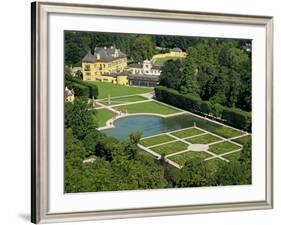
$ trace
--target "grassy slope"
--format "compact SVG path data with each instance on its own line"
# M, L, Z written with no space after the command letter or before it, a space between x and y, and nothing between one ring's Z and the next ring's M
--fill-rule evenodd
M169 107L153 101L150 102L140 103L124 106L114 107L117 109L126 112L124 111L128 111L128 113L154 113L164 115L172 114L175 113L180 112L179 110Z
M154 63L158 65L161 65L162 66L166 61L171 60L175 60L180 59L180 60L183 58L179 57L175 57L169 56L171 57L167 57L159 58L155 59L155 62Z
M106 125L106 121L113 117L114 115L115 114L107 110L103 109L98 109L97 111L97 115L96 115L98 122L99 127L102 127Z
M111 97L116 96L124 96L128 95L141 94L151 92L154 90L151 88L143 88L137 87L123 86L106 82L98 82L88 81L89 83L93 83L98 86L99 95L98 96L99 99L106 98L107 98L110 93L110 95Z

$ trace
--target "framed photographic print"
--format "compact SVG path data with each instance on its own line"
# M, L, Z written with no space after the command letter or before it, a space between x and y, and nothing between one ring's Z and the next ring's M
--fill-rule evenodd
M261 209L273 208L273 115L273 43L272 39L273 17L222 14L104 6L35 2L32 6L32 203L31 221L35 223L169 215Z

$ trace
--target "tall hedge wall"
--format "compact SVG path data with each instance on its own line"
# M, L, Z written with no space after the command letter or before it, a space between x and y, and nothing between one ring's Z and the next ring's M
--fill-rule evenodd
M251 112L247 112L237 108L229 108L218 104L212 105L210 102L201 100L201 98L199 97L180 93L176 90L161 86L157 86L155 89L155 95L158 100L185 110L201 115L211 115L217 117L216 119L222 122L244 130L251 131Z
M222 114L222 119L229 122L231 124L235 126L240 126L241 124L241 128L250 131L251 129L251 113L249 112L247 112L237 108L231 108L223 107Z
M66 86L70 88L73 88L76 96L82 96L90 98L94 97L97 98L98 94L98 87L94 84L93 84L80 80L74 78L69 76L66 76L65 83Z

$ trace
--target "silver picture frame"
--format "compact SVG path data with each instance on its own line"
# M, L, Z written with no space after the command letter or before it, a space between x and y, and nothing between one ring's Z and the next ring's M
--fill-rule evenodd
M90 5L38 2L33 2L31 6L31 23L32 31L31 35L32 53L32 87L31 91L32 95L32 125L31 174L31 222L36 223L93 220L123 218L176 215L182 214L203 213L248 210L269 209L273 208L273 18L269 16L238 15L202 12L193 12L164 10L143 8L129 8L112 6ZM123 17L133 17L152 19L160 19L182 21L192 21L226 23L232 23L240 25L246 24L262 26L266 28L266 54L264 59L266 64L266 126L265 136L266 143L265 150L266 169L265 194L266 198L262 201L253 201L237 203L232 202L220 204L165 206L166 207L113 210L99 211L90 211L67 213L49 213L48 208L49 203L48 190L48 108L50 103L48 96L48 15L51 13L60 14L93 15Z

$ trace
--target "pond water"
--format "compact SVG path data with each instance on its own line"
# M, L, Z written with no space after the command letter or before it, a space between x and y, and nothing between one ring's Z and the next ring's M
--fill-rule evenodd
M113 136L119 140L125 140L131 132L139 131L142 132L142 137L160 134L161 133L171 131L188 127L192 126L195 121L193 116L186 114L182 114L184 115L175 116L167 118L164 118L156 116L146 115L142 115L130 116L119 119L114 122L115 127L111 129L101 131L109 136Z

